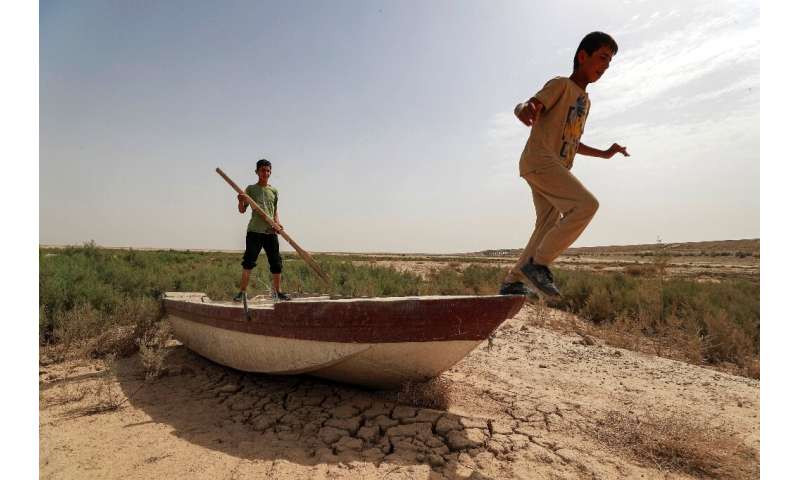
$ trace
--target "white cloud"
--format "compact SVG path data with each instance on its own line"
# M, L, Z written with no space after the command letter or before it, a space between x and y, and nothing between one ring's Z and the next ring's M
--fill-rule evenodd
M711 101L730 94L747 90L758 92L760 84L760 74L753 74L742 78L730 84L726 87L708 90L694 95L681 97L677 96L671 97L664 104L669 108L682 108L686 105L697 105L703 102Z
M759 113L755 110L736 110L726 113L723 119L710 117L678 122L636 122L611 127L595 122L585 133L583 138L598 143L597 148L603 148L614 141L627 144L632 155L639 159L647 161L660 158L675 158L681 161L693 161L700 158L709 163L716 163L735 152L741 152L749 147L757 153L759 132Z
M667 32L660 38L627 52L623 48L603 80L608 83L599 86L597 94L593 96L593 102L603 104L603 110L594 116L594 120L610 117L652 100L681 86L725 68L757 62L759 57L759 40L757 23L742 28L733 16L727 15L695 22L678 31ZM708 85L709 91L730 88L726 85Z

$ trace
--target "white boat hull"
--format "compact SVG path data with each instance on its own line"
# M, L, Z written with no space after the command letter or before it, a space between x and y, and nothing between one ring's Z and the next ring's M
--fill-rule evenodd
M176 337L190 349L207 358L221 364L244 371L274 374L308 374L332 380L381 388L392 388L408 381L423 381L436 376L463 358L482 342L474 340L461 340L418 342L367 343L347 343L283 338L222 329L170 315L169 319Z

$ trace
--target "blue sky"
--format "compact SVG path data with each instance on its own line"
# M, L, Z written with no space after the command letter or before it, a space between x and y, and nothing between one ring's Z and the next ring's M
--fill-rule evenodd
M255 182L254 161L265 156L274 162L273 184L281 191L280 216L289 233L308 250L326 251L456 252L524 246L535 221L528 186L517 176L517 162L528 132L510 113L516 103L533 95L550 77L569 74L575 49L583 34L600 29L615 37L621 50L602 79L588 88L593 103L582 142L603 149L615 141L628 146L631 158L577 157L573 171L600 200L600 211L576 245L595 245L710 240L759 237L759 4L755 2L593 2L138 2L40 2L39 241L44 244L73 244L91 240L111 246L239 249L248 218L237 213L234 193L213 171L218 165L243 186Z

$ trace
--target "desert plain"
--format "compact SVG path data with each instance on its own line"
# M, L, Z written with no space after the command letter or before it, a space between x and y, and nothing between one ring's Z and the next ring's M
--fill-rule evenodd
M432 381L395 391L376 391L304 376L275 376L239 372L211 362L191 352L174 339L168 342L159 376L151 377L137 354L126 358L53 360L43 349L40 358L40 477L46 479L107 478L312 479L460 479L757 478L759 474L759 380L608 344L579 317L533 300L463 360ZM739 243L709 242L671 246L668 275L709 283L732 277L759 277L758 240ZM622 272L651 261L650 246L571 249L555 268ZM359 262L375 263L424 275L441 268L460 268L476 258L488 264L511 265L514 252L488 251L459 256L375 254L372 258L357 257Z

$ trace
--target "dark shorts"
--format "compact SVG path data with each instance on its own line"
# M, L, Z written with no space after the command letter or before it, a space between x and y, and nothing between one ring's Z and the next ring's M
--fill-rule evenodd
M274 274L278 274L282 272L282 259L279 252L278 234L267 234L248 231L246 235L246 248L241 265L245 270L251 270L256 266L258 257L262 248L265 250L270 267L270 272Z

